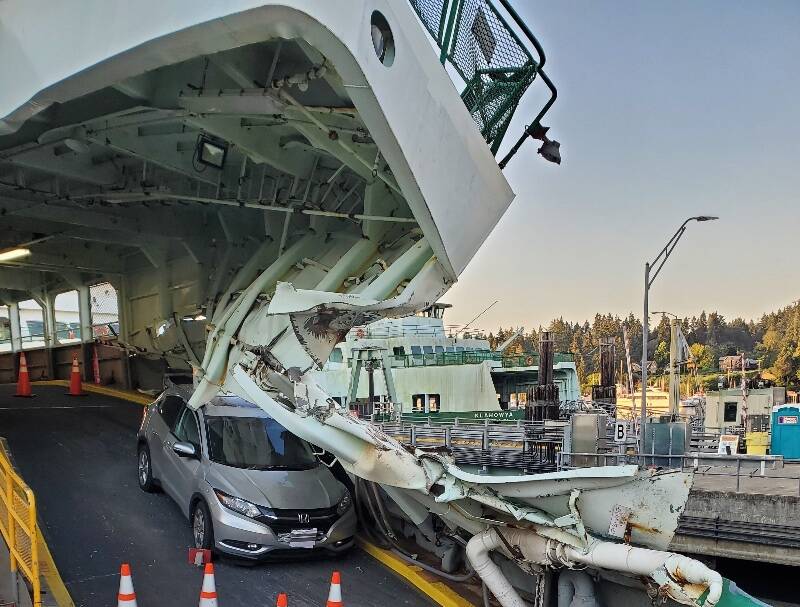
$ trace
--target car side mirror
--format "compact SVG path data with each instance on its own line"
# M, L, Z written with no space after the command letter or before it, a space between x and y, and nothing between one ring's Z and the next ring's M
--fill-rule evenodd
M172 448L175 453L180 457L193 458L198 458L198 454L197 449L194 445L188 442L175 442Z

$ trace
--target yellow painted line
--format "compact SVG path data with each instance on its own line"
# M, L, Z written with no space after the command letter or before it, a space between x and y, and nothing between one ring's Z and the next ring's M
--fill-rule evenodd
M454 591L444 583L431 581L422 576L423 570L407 563L388 551L380 548L358 537L358 544L362 549L398 575L405 579L441 607L475 607L475 605Z
M155 397L137 392L133 391L113 388L83 382L82 387L83 391L99 394L133 402L144 405L149 404L155 400ZM54 386L60 386L69 387L69 380L43 380L34 382L33 385Z
M47 544L44 539L43 535L38 530L39 555L42 574L53 598L59 607L76 607L58 571L54 560Z

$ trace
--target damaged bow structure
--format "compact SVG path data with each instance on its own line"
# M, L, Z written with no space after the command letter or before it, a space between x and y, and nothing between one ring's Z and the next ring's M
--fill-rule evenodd
M45 248L63 239L93 242L103 239L79 224L88 221L111 244L101 258L69 257L71 282L112 277L126 301L122 341L133 351L192 365L197 385L189 405L198 407L221 392L234 393L259 406L293 433L327 451L354 479L358 496L391 545L401 532L449 559L451 572L465 559L466 574L438 572L457 580L477 575L502 607L551 604L557 589L558 606L679 604L714 606L758 604L701 562L667 551L693 482L689 473L624 465L524 474L459 466L447 449L410 448L335 401L316 380L315 375L352 328L427 310L452 286L515 197L501 170L510 162L533 162L532 138L543 161L560 162L559 146L542 122L556 98L542 47L508 2L483 0L233 0L226 2L91 2L92 39L66 41L40 36L39 63L20 76L22 51L8 45L0 74L0 193L7 216L41 222L23 243L34 251L13 270L16 285L59 267ZM14 25L75 20L62 6L49 6L47 16L12 0ZM533 90L543 98L534 115L521 116L520 101ZM150 296L155 283L159 314L145 314L137 304ZM521 133L511 132L513 119L528 124ZM0 284L10 302L16 287Z

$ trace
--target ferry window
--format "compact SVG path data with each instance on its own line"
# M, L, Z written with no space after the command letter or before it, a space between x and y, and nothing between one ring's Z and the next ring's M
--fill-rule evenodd
M396 356L404 356L405 354L405 350L403 346L398 346L400 347L394 347L393 350L393 354Z
M435 346L435 351L437 354L440 353L444 353L444 347L442 346Z
M440 394L428 394L428 412L434 413L438 412L440 407Z
M423 352L426 354L432 354L433 352L433 347L431 346L423 346Z
M334 348L330 355L329 362L341 363L343 360L343 351L339 348Z
M373 11L371 18L371 36L375 52L380 62L387 67L390 67L393 63L395 55L395 46L391 29L385 17L378 11Z
M462 352L466 349L464 347L458 346L457 348L456 346L456 351L461 352Z
M414 355L418 355L422 353L422 348L419 346L411 346L411 353Z
M724 402L724 422L736 422L738 406L736 402Z
M413 394L412 397L413 408L413 412L425 412L425 394Z
M449 346L446 348L447 352L455 352L456 350L457 349L453 346Z

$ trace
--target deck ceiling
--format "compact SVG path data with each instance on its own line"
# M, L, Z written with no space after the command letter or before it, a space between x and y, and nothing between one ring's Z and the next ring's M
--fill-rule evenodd
M62 104L54 104L27 121L16 133L0 137L0 251L24 246L33 252L27 258L0 262L0 294L5 300L23 297L26 285L58 290L75 282L64 279L64 273L79 274L83 281L116 275L186 255L198 263L210 263L219 252L214 243L231 243L234 270L264 241L271 238L282 250L307 230L317 215L283 212L277 207L352 214L364 213L365 188L380 179L392 201L388 214L407 217L411 215L390 171L354 107L333 65L303 40L271 40L162 67ZM220 170L197 162L196 149L200 134L211 135L229 145L224 167ZM363 225L357 218L337 217L325 219L339 231L359 237ZM312 72L307 84L273 87L269 84ZM414 228L411 223L392 225L394 239Z

